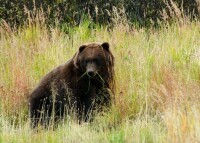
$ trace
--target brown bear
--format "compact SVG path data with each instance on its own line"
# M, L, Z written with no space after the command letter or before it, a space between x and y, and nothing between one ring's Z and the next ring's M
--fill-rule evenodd
M77 115L78 121L88 121L93 111L97 110L110 105L111 101L111 93L113 93L114 82L113 78L114 74L114 57L109 48L109 43L105 42L101 44L99 43L93 43L87 44L80 46L78 52L76 52L72 59L54 69L44 76L37 87L34 89L30 95L29 102L30 116L31 120L31 124L33 128L39 124L47 126L51 120L58 121L58 119L62 119L72 111Z

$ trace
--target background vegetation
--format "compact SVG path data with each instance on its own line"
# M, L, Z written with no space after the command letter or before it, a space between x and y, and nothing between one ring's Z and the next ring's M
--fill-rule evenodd
M21 0L20 2L16 0L3 0L0 5L0 18L6 21L12 26L16 26L20 25L25 24L29 17L37 14L37 11L40 11L46 17L46 21L47 25L54 25L57 21L61 27L80 25L79 24L87 18L91 21L96 24L103 24L105 25L113 23L113 18L116 19L116 14L121 16L126 17L128 22L138 26L148 27L152 26L157 26L162 21L169 21L175 16L181 17L185 16L189 16L192 18L199 17L198 8L198 0L147 0L143 1L139 0L111 0L107 1L101 0L90 0L86 1L78 0L25 0ZM32 11L32 13L29 12Z
M138 28L133 22L132 25L127 17L128 12L124 12L116 11L112 17L112 28L107 28L111 25L101 25L90 19L86 18L81 21L75 26L64 25L64 29L54 18L54 27L48 24L49 17L45 14L46 10L30 11L27 19L20 21L17 27L11 26L9 21L2 20L0 27L0 116L0 142L13 143L18 142L23 143L42 142L40 143L51 142L98 142L103 143L110 142L121 143L125 142L154 143L168 142L173 143L189 143L200 142L200 35L200 23L197 19L191 21L190 16L185 15L177 5L169 7L177 12L172 21L166 21L165 24L159 23L159 28L149 27L148 29L143 27ZM48 71L71 58L81 44L94 41L108 41L111 45L111 50L115 56L116 62L115 70L116 72L116 90L115 99L110 110L102 115L97 115L93 123L76 124L78 123L69 116L65 122L61 122L57 129L39 130L37 133L30 129L30 124L28 116L28 104L27 100L30 92L39 81ZM16 24L18 23L14 19L10 21ZM67 33L63 30L67 28ZM58 15L57 18L63 17ZM171 16L167 14L163 16Z

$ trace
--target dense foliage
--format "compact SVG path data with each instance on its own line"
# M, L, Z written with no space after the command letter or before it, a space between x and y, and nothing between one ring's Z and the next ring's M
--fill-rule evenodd
M80 1L82 0L42 0L44 1L36 0L23 0L19 1L15 0L4 0L0 2L0 15L1 21L4 20L12 26L16 26L24 24L24 23L30 15L31 11L33 15L37 13L38 10L43 13L48 20L46 21L48 25L55 25L55 21L59 21L59 24L75 25L79 25L85 18L89 19L95 23L100 24L104 24L113 23L112 19L117 15L122 15L126 17L129 22L136 24L140 26L144 26L157 25L158 21L169 20L173 15L177 16L176 8L182 9L182 14L189 15L193 14L195 17L198 16L198 3L194 0L189 1L187 0L147 0L143 1L137 0L111 0L107 1L99 0L98 1L94 0ZM164 15L163 14L167 15L167 19Z

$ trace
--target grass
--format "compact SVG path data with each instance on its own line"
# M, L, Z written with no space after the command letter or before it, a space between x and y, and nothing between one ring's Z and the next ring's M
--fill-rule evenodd
M200 48L200 22L188 22L181 25L176 24L164 26L157 30L134 29L125 24L117 23L111 31L104 27L98 27L95 29L88 29L88 22L71 29L68 35L63 33L57 27L48 29L46 26L38 23L14 30L8 30L5 24L0 26L0 65L1 69L0 74L0 142L13 143L18 142L22 143L43 142L83 142L87 143L100 142L104 143L109 142L120 143L127 142L152 143L171 142L176 143L185 142L189 143L200 142ZM103 114L105 116L97 116L93 123L78 124L70 119L63 123L60 123L57 129L42 130L36 133L29 128L28 109L27 99L30 92L39 81L48 71L71 58L81 44L95 41L108 41L115 58L116 85L115 100L109 112Z

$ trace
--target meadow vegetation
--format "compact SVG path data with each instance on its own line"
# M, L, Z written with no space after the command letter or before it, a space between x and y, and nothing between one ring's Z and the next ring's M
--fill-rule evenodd
M88 29L90 22L86 20L78 26L70 28L67 34L63 32L57 27L48 28L43 22L30 22L26 25L15 29L10 28L5 22L1 24L0 29L0 125L0 142L4 143L13 143L18 142L23 143L42 142L40 143L62 142L87 143L100 142L104 143L108 142L121 143L125 142L129 143L159 143L163 142L170 143L190 143L200 142L200 22L196 21L178 20L172 24L166 24L157 29L152 28L148 29L130 27L126 22L118 20L111 30L104 26L98 26ZM80 124L68 117L65 122L61 122L56 129L41 130L34 132L30 127L30 121L28 117L28 96L31 91L38 83L42 76L55 67L71 58L81 44L96 41L106 41L110 43L112 51L115 57L115 76L116 86L115 97L111 108L109 111L97 116L93 122Z

